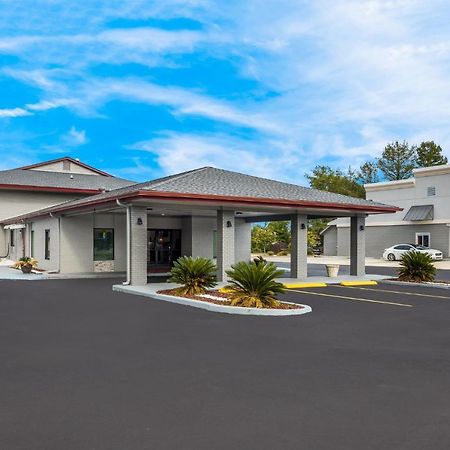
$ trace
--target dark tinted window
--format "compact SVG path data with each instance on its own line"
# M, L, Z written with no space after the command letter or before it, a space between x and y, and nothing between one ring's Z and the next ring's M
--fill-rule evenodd
M107 261L114 260L114 229L95 228L94 231L94 261Z
M50 260L50 230L48 229L45 230L44 245L44 256L46 260Z
M394 249L399 250L411 250L412 248L412 246L408 245L398 245L394 247Z

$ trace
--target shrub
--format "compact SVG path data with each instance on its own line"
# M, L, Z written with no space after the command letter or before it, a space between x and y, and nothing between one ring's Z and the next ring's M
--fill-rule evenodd
M272 263L262 264L239 262L232 266L231 270L227 270L227 274L230 279L230 284L226 287L229 293L231 300L231 305L236 306L264 308L276 307L278 304L275 295L284 292L284 288L282 284L274 280L285 273L281 270L277 270L276 266Z
M171 276L168 281L183 285L176 291L183 295L196 295L205 293L208 288L213 288L216 284L216 268L213 262L209 259L200 257L194 258L190 256L183 256L178 259L171 270Z
M266 258L265 260L261 255L258 256L253 259L253 262L258 265L259 264L266 264L267 262Z
M436 270L431 258L428 254L415 251L411 251L404 254L401 259L398 271L399 279L403 281L407 281L422 282L431 281L435 280Z
M14 265L14 268L20 269L24 266L27 266L33 268L37 266L38 265L38 261L35 259L34 258L25 256L25 257L20 258Z
M280 241L273 243L270 250L274 252L274 254L277 254L282 251L286 251L288 248L288 244L287 244L284 242L278 242Z
M290 253L286 250L281 250L283 251L279 251L277 254L277 256L286 256Z
M274 252L270 250L270 251L267 252L268 257L269 256L273 256L274 254Z

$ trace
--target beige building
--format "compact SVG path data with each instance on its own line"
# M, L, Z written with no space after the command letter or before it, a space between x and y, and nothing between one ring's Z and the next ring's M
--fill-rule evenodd
M133 184L131 181L118 178L69 157L65 157L45 162L4 171L0 171L0 223L4 219L65 202L91 196L106 191ZM17 259L29 253L24 249L24 224L20 223L6 227L0 227L0 256L12 259Z
M442 251L445 257L450 257L450 165L413 169L413 177L405 180L375 183L365 185L367 199L396 206L400 209L393 214L372 215L366 219L366 252L369 257L381 257L385 249L396 244L415 244L437 249ZM323 233L324 241L324 255L349 255L348 244L350 237L350 224L348 219L340 218L331 221Z
M14 180L3 190L8 191L1 205L4 253L14 260L28 254L38 259L40 268L61 273L126 272L126 284L145 285L149 275L168 272L173 262L181 255L202 256L216 260L218 280L225 280L227 269L236 262L250 260L251 224L264 221L290 220L292 232L291 259L291 277L296 278L307 278L307 226L309 217L347 217L350 221L349 252L351 256L351 274L359 276L365 274L365 219L367 215L393 213L398 209L378 202L364 200L209 167L205 167L142 183L133 183L115 177L69 158L52 161L0 173L0 180ZM12 204L14 195L21 199L19 205Z

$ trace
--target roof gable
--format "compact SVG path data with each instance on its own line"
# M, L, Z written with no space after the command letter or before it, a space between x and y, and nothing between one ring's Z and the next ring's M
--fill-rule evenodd
M59 172L72 174L93 175L111 177L112 175L87 164L81 162L77 159L74 159L70 157L64 157L55 159L18 168L22 170L27 170L51 172Z

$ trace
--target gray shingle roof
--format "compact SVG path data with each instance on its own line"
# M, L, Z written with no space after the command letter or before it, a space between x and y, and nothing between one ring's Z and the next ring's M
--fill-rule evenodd
M31 216L54 211L58 211L91 203L96 203L130 196L141 191L148 191L173 193L236 197L240 198L245 197L260 198L278 200L284 200L352 205L359 206L362 210L365 206L369 209L376 207L388 209L394 207L373 201L341 195L277 181L209 167L205 167L173 175L147 182L134 184L85 198L70 201L7 220L19 220Z
M134 182L127 180L110 176L94 175L89 175L73 173L54 172L38 170L15 169L0 171L0 185L19 185L55 188L93 190L110 190L134 184Z
M305 201L329 203L335 203L366 206L386 206L386 205L368 200L332 193L268 179L210 167L205 167L134 185L89 198L94 200L129 194L140 191L151 191L190 194L261 198L279 200Z

